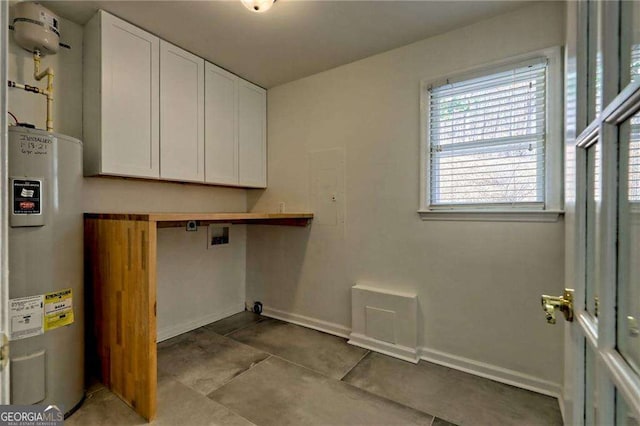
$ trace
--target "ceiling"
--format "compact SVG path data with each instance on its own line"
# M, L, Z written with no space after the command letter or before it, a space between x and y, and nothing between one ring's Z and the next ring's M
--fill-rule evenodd
M100 7L150 32L265 88L269 88L351 62L524 6L529 1L456 1L308 1L280 0L267 12L260 14L249 12L238 0L220 1L42 1L44 5L61 16L83 26ZM61 35L64 42L64 27Z

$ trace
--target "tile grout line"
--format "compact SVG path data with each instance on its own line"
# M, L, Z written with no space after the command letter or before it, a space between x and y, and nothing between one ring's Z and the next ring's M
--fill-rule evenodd
M218 387L207 394L205 396L207 397L214 392L218 391L220 389L233 381L238 378L244 375L255 368L256 367L272 357L274 355L267 353L269 352L263 352L268 355L267 357L251 365L250 367L243 371L239 374L233 377Z
M216 403L230 411L232 413L245 420L251 424L251 425L258 426L258 424L243 416L231 408L225 405L218 401L212 400L214 399L209 398L212 402L216 402Z
M407 409L412 410L419 413L425 414L432 417L432 422L431 420L430 426L431 426L435 420L436 416L430 413L410 406L400 402L394 400L388 397L374 392L367 389L361 388L351 383L339 380L339 382L358 390L382 399L392 404L403 407Z
M208 396L221 389L232 382L237 378L242 376L255 368L255 367L272 358L278 359L284 362L304 369L319 375L327 379L343 383L355 389L375 396L396 405L400 406L431 416L432 419L428 426L433 426L436 416L427 412L409 406L384 396L359 387L342 380L368 355L373 352L368 349L365 353L341 378L335 378L309 367L297 363L281 356L259 348L244 342L233 339L231 335L237 332L260 324L265 320L256 322L235 330L225 335L222 335L211 330L209 331L222 337L230 339L239 344L267 354L267 357L251 366L241 373L227 381L217 388L205 395L197 392L223 406L230 411L255 425L252 421L246 418L220 402Z
M363 392L371 394L397 405L429 415L433 418L428 426L433 426L436 416L432 414L409 406L393 400L387 397L361 388L343 380L357 365L361 363L364 358L372 352L371 350L367 350L357 362L343 375L337 379L314 369L297 363L281 356L259 348L244 342L233 339L231 335L242 330L257 326L262 322L271 320L268 316L267 319L249 324L246 326L235 330L222 336L244 345L268 354L269 356L226 382L215 390L209 393L209 395L225 386L263 362L273 357L281 360L285 362L318 374L325 378L347 384L348 385ZM307 327L296 325L300 327L307 328ZM292 324L285 321L286 324Z
M278 355L244 342L233 339L230 335L236 332L256 325L264 321L256 322L256 323L235 331L223 336L233 340L239 343L257 350L268 354L270 356L259 362L261 363L272 357L277 358L283 361L291 364L308 370L327 378L334 379L334 378L326 374L312 368L302 365ZM244 372L225 383L228 383L253 368L253 366ZM335 379L339 381L342 379Z
M327 379L341 383L365 393L372 395L387 401L392 404L406 408L432 417L432 419L428 426L433 426L436 416L432 414L417 409L393 400L385 396L374 393L356 386L350 383L325 375L325 374L313 369L286 359L278 355L263 351L264 352L269 354L269 356L230 380L215 390L210 393L207 397L212 393L221 389L226 385L248 372L258 365L272 358L278 359L284 362L315 373ZM233 410L222 403L212 398L211 399L238 415L245 418ZM355 364L357 365L371 351L369 351ZM251 420L247 419L249 421L254 424Z
M225 383L216 389L215 389L208 394L204 394L188 385L189 384L184 383L176 376L170 373L164 373L169 375L171 380L187 388L197 394L209 400L213 403L217 404L223 407L232 413L245 420L252 425L257 426L257 424L243 416L224 404L211 398L209 398L209 394L214 392L221 388L228 383L232 381L235 377ZM270 356L258 362L237 376L236 377L240 376L250 370L254 367L270 357Z
M211 398L207 395L205 397L213 402L214 402L225 408L232 413L245 420L251 424L251 425L258 426L258 424L254 422L237 412L233 409L222 403ZM214 392L216 391L212 391L212 393Z
M199 327L206 329L206 331L214 334L224 339L228 339L229 341L233 342L238 345L266 354L270 356L274 355L269 352L248 344L239 340L237 340L230 336L237 331L251 327L258 323L254 323L254 324L244 327L240 329L237 329L225 335L220 334L206 327L207 326ZM270 357L266 357L266 358L257 362L254 366L263 361ZM252 367L248 368L251 369Z
M307 366L302 365L295 362L287 359L279 355L275 354L269 354L273 357L281 360L285 362L310 371L320 375L326 378L332 379L335 380L340 381L340 379L335 379L335 378Z
M221 335L224 337L230 337L230 335L235 333L249 328L254 327L263 322L266 321L266 318L245 325L233 330L228 332L225 334ZM211 330L212 331L215 333L215 331ZM217 333L215 334L219 334L220 333Z
M259 351L268 355L268 356L251 365L244 371L223 383L218 387L207 394L204 394L183 382L174 374L161 370L173 380L198 394L219 405L251 424L251 425L258 426L258 425L226 405L209 397L211 393L215 392L231 382L238 377L243 375L264 361L270 358L272 355L265 351ZM252 349L257 349L243 343L214 332L213 330L208 329L206 330L224 338L226 338L242 346L248 347ZM201 327L206 329L206 326Z
M271 357L279 359L285 362L313 372L331 380L337 380L363 392L371 394L395 404L431 416L432 420L429 426L433 426L436 416L432 414L415 408L404 404L389 398L383 395L375 393L365 389L361 388L343 380L366 356L374 351L367 350L363 356L340 378L336 379L312 368L302 365L287 359L281 356L264 350L243 342L238 342L255 349L269 354L271 356L262 361L265 361ZM255 326L261 322L257 322L250 326ZM309 328L295 324L292 324L299 327ZM252 369L252 367L238 376L237 377ZM288 324L292 323L282 321ZM229 381L229 382L235 379L235 377ZM229 336L230 339L236 340Z
M322 372L287 359L282 356L278 355L244 342L235 340L230 335L238 331L246 329L251 327L256 326L262 322L273 320L277 321L281 321L287 324L290 324L307 329L309 328L306 327L280 320L269 318L271 317L266 317L266 319L262 321L259 321L236 330L223 336L233 340L239 343L243 344L252 348L268 354L272 357L274 357L286 362L311 371L331 379L336 379ZM336 380L340 381L367 356L372 351L367 350L363 356L342 376ZM331 334L322 332L320 332L326 334ZM311 329L309 330L318 331Z
M248 368L237 375L224 382L219 386L215 389L206 394L203 393L196 389L192 387L188 384L183 382L174 374L161 369L162 368L158 367L158 371L162 370L166 374L179 383L185 386L203 396L208 397L212 393L216 391L229 383L238 377L243 375L255 367L273 356L272 354L266 351L261 350L252 346L236 340L230 337L215 332L203 326L204 329L209 332L235 343L237 345L246 347L264 354L268 355L268 356L256 362L251 364Z
M252 370L257 366L267 360L271 358L273 355L266 352L269 356L262 360L256 363L246 370L229 380L219 387L208 394L204 396L214 402L224 407L231 412L244 419L253 425L258 426L256 423L237 412L223 403L214 399L210 397L211 394L221 389L225 386L233 381L237 378Z
M371 352L370 350L366 350L365 354L343 375L339 380L341 381L354 369L363 361L365 357L369 355Z

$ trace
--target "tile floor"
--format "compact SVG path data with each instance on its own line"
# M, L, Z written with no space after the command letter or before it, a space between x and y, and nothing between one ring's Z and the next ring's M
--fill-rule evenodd
M160 343L158 347L158 414L154 425L391 425L425 425L429 426L468 425L562 425L558 404L555 399L426 362L415 365L349 345L344 339L280 321L244 312ZM147 423L108 390L100 386L93 386L89 391L84 405L65 422L68 426L79 425L142 425Z

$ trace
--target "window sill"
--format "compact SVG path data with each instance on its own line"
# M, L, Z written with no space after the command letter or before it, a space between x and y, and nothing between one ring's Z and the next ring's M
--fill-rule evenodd
M419 210L418 213L422 220L449 221L478 221L501 222L556 222L564 215L564 211L558 210L486 210L479 209L475 210Z

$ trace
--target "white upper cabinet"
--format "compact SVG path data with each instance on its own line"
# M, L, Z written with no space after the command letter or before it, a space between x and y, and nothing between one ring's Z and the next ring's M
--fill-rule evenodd
M167 180L190 181L203 182L205 177L205 107L204 103L205 93L205 65L204 60L165 41L160 41L160 177Z
M238 89L238 134L239 156L239 184L242 186L262 188L266 187L266 100L266 90L240 79Z
M206 182L247 187L262 188L266 187L266 91L214 65L206 63L206 96L205 100L206 120L205 142L206 162Z
M83 103L84 163L85 175L111 175L258 188L266 188L266 91L190 53L103 11L99 11L84 27L84 84Z
M205 182L229 185L238 185L238 142L237 97L238 77L210 63L206 63L205 68L206 75L205 84L206 89L205 104L206 117L205 122Z
M159 178L159 47L160 39L105 12L100 11L86 25L84 39L84 112L83 119L85 175L105 174L151 178Z

